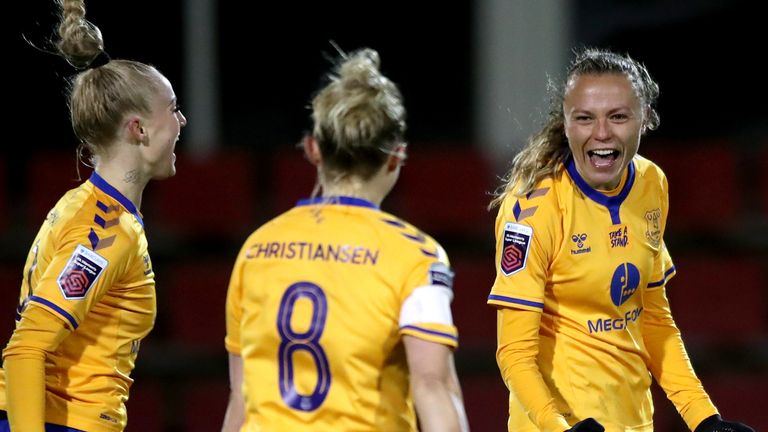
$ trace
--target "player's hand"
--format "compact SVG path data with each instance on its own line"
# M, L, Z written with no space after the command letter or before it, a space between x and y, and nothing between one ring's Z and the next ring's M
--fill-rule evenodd
M694 432L755 432L753 428L738 422L732 422L723 420L719 415L713 415L702 421L696 428Z
M590 417L583 420L573 425L567 432L604 432L605 430L603 426L594 419ZM697 430L696 432L701 432Z

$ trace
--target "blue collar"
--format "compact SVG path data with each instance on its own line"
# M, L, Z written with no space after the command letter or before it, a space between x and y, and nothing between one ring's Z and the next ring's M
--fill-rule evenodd
M318 197L299 200L295 206L305 206L318 204L329 205L346 205L379 209L379 207L371 202L360 198L341 196L334 196L330 197Z
M621 191L616 196L608 196L593 188L581 177L576 168L573 156L569 156L565 163L566 168L571 178L580 190L588 197L595 202L608 208L614 225L621 223L619 212L621 205L628 195L632 188L635 178L635 167L632 160L628 166L628 177Z
M93 171L89 179L89 181L95 185L99 189L117 201L136 218L141 225L144 226L143 220L136 207L133 203L94 171Z

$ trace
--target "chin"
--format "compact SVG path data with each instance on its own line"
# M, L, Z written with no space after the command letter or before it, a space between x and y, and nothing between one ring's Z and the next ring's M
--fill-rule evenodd
M171 167L168 171L163 173L159 173L152 177L153 180L163 180L172 177L176 175L176 169L175 167Z

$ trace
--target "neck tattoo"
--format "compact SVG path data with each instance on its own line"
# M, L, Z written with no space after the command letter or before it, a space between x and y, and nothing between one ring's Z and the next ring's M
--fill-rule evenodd
M139 176L137 170L130 170L126 172L124 176L123 181L127 183L131 183L135 184L139 183Z

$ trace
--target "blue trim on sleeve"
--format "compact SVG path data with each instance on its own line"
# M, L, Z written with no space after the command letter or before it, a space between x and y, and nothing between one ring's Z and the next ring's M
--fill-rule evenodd
M492 294L488 296L488 300L500 301L510 303L541 308L543 309L544 303L540 302L536 302L515 298L497 295Z
M428 329L426 329L410 325L407 325L399 328L402 330L408 329L413 330L431 335L438 336L450 339L458 342L458 337L451 334L446 333Z
M92 183L98 188L117 201L136 218L141 225L144 226L143 220L134 204L126 197L115 188L108 183L94 171L93 171L89 180ZM99 207L102 211L106 211L106 208Z
M666 271L662 279L658 281L652 282L647 283L647 288L655 288L661 286L665 284L667 279L670 275L676 271L676 267L672 266L671 268Z
M29 297L30 301L34 301L45 305L53 309L61 315L68 320L73 327L73 329L78 329L78 324L74 317L67 312L63 309L54 303L46 299L34 295Z
M584 194L597 203L607 207L611 216L612 222L615 225L621 223L619 212L621 205L628 195L634 183L635 177L635 173L634 160L628 166L628 176L627 180L619 194L615 196L608 196L594 189L581 177L576 168L573 156L569 156L565 163L567 171L574 182L577 186Z
M371 202L361 198L342 196L334 196L330 197L319 197L299 200L295 206L305 206L318 204L331 205L343 205L363 207L378 209L380 208Z

